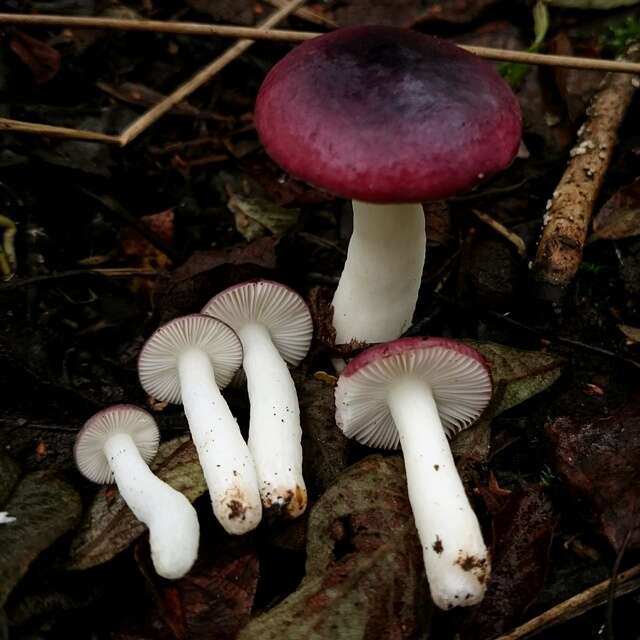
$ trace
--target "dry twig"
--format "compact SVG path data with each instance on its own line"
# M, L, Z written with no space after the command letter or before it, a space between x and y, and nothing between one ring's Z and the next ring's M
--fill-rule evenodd
M615 74L609 74L605 78L601 87L593 99L587 111L587 119L578 132L578 140L572 151L565 173L548 203L543 222L544 226L533 267L535 280L540 286L540 295L545 298L556 300L573 280L580 265L595 201L599 193L615 147L618 129L622 122L635 92L640 86L640 77ZM627 57L634 62L640 61L640 45L634 45L627 51Z
M523 240L520 236L506 228L504 225L487 214L477 209L472 209L473 214L483 222L496 231L500 235L514 245L518 253L522 258L526 257L526 246Z
M548 610L507 634L500 636L495 640L520 640L531 637L551 627L568 621L596 607L606 603L609 597L609 591L611 580L606 580L598 584ZM632 592L640 587L640 564L618 575L615 588L615 596L618 597Z
M247 27L224 25L215 25L199 23L144 20L129 20L109 18L50 15L12 14L0 13L0 24L13 24L37 26L54 26L68 28L105 29L112 30L211 36L279 41L295 43L302 42L321 35L315 32L267 29L264 22L257 27ZM612 71L623 73L640 73L640 64L627 60L611 60L559 55L554 55L477 46L458 45L462 48L481 57L493 60L578 69ZM268 20L275 18L277 11Z
M330 28L336 28L338 25L331 19L320 13L308 8L302 7L294 12L294 15L309 22ZM281 9L286 4L286 0L266 0L268 4Z
M189 80L127 127L120 136L120 146L125 146L174 107L185 99L199 88L205 84L227 65L245 52L255 42L252 40L240 40L209 64L197 73ZM265 32L269 30L302 5L306 0L291 0L259 24L258 31Z

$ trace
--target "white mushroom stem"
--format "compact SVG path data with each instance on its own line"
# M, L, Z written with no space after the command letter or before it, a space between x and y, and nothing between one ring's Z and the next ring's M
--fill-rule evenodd
M123 499L137 518L148 526L152 561L156 571L160 576L170 579L176 579L183 576L189 571L196 559L199 541L199 525L196 512L186 497L153 474L141 456L131 436L125 433L119 433L108 438L104 446L104 451L114 475L117 486Z
M410 326L415 308L424 266L426 246L425 217L421 204L404 204L382 205L353 201L353 232L350 240L346 262L333 299L333 324L336 331L336 344L342 344L355 340L371 343L384 342L397 338Z
M389 392L388 403L399 434L405 463L409 497L422 546L426 572L433 601L439 608L446 609L457 606L470 606L478 603L483 599L490 570L489 558L476 515L472 509L457 471L447 438L441 424L436 404L429 386L420 380L409 377L398 382Z
M251 455L234 418L216 383L213 367L208 354L194 347L181 354L178 360L178 367L183 405L193 440L210 494L214 514L228 533L242 534L255 528L260 523L262 511L255 469Z
M306 507L307 497L302 471L302 457L300 415L297 393L287 365L274 345L267 327L258 323L248 323L239 329L238 333L243 345L244 355L243 366L246 374L250 408L249 447L255 462L263 505L268 508L280 509L293 518L303 513Z

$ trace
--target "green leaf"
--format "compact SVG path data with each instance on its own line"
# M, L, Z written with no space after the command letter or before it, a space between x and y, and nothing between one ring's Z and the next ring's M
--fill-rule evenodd
M373 637L402 639L424 637L431 606L424 571L422 555L406 490L403 463L400 457L384 457L378 455L367 458L346 470L321 498L311 512L308 530L306 575L297 591L271 610L253 620L239 635L239 640L321 640L327 638L338 640Z
M639 3L640 0L545 0L546 3L550 5L564 8L593 9L606 10L624 6L628 6Z
M18 485L3 509L16 521L0 525L0 607L2 607L14 587L27 571L30 565L40 553L46 549L65 533L77 525L81 514L81 501L76 491L66 482L49 476L42 472L37 472L26 476Z
M103 487L94 500L72 545L69 563L71 569L86 569L106 562L125 549L146 530L145 524L138 521L113 487ZM189 437L181 437L165 443L161 446L151 468L157 476L182 493L192 502L207 490L195 449Z
M269 232L277 236L282 235L296 225L300 213L299 209L281 207L267 199L257 197L251 198L234 194L228 201L227 206L235 215L236 228L248 242L264 236Z
M528 52L535 52L539 51L543 44L549 28L549 14L547 6L543 0L538 0L534 6L532 13L534 26L534 41L527 49ZM532 66L520 63L510 62L508 63L502 63L499 67L500 73L511 85L515 87L519 86L526 76Z
M549 12L547 6L542 0L538 0L533 9L534 33L535 38L530 48L531 51L535 51L539 49L543 43L549 28L549 21L550 23Z
M493 383L493 395L491 403L479 421L472 427L458 434L452 442L452 448L455 454L473 458L482 461L486 460L489 451L490 425L492 419L507 410L527 400L551 386L561 375L564 360L558 356L543 352L521 350L494 343L466 340L465 342L480 352L490 365Z

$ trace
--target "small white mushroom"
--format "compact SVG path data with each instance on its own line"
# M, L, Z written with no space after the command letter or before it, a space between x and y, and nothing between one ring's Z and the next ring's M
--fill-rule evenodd
M152 473L148 465L157 452L159 443L159 431L153 417L145 411L132 405L117 405L93 415L78 433L74 449L74 457L79 470L85 477L94 482L105 484L115 481L123 499L137 518L148 527L152 561L159 576L171 579L181 578L190 570L197 556L199 540L199 525L196 513L188 499Z
M225 324L209 316L194 314L175 319L159 328L144 345L140 353L138 366L140 382L149 395L163 401L183 404L192 437L209 491L214 514L228 533L242 534L255 528L261 520L262 510L254 463L237 423L219 390L228 384L242 363L242 346L236 334Z
M345 434L368 446L394 448L401 446L405 463L409 497L422 546L426 572L433 601L442 609L477 604L483 599L490 570L489 556L476 516L472 509L457 471L447 437L471 425L486 406L491 396L491 380L487 367L479 354L464 344L442 338L404 338L366 350L351 361L342 373L336 387L336 422Z
M302 459L300 415L297 393L287 365L296 366L308 352L313 332L313 324L307 304L296 292L277 282L259 280L233 286L217 295L204 306L203 312L224 321L237 332L242 342L244 355L243 366L246 374L250 406L249 448L255 462L263 506L296 518L305 511L307 500L306 489L302 473Z

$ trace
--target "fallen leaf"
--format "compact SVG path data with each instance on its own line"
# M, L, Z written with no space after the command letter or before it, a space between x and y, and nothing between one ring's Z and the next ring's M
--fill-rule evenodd
M466 623L461 637L476 640L494 638L513 626L535 599L542 589L549 562L549 551L556 521L550 500L541 488L533 486L504 497L505 503L493 519L492 572L486 595L481 606L476 608Z
M76 491L66 482L41 472L28 475L20 481L9 499L3 507L15 521L0 526L0 608L2 607L13 588L26 573L30 565L40 553L49 547L62 535L77 525L82 510L80 498Z
M256 551L246 543L247 538L237 538L222 547L218 545L202 545L197 562L184 578L171 582L160 580L152 568L147 554L136 553L138 563L155 598L159 615L177 639L200 640L235 640L239 630L248 622L253 605L259 574L259 563Z
M458 434L452 442L452 449L456 455L463 456L481 461L486 460L489 451L490 439L490 423L495 417L545 390L560 377L564 363L563 359L553 354L535 351L526 351L494 343L466 340L465 342L480 352L489 364L493 383L493 394L491 402L478 422L470 428Z
M401 457L384 457L377 455L367 458L346 470L321 498L311 512L308 533L306 575L298 589L280 604L254 620L239 633L238 640L251 640L329 638L340 640L356 638L410 638L423 637L431 610L420 545L407 495Z
M173 242L175 222L175 215L172 208L162 212L141 217L140 221L144 224L168 245ZM121 242L123 253L127 256L136 256L142 258L160 253L149 241L144 238L134 229L128 227L121 233Z
M601 532L618 553L621 549L626 536L630 535L627 546L628 550L640 548L640 484L637 479L640 466L640 399L636 399L609 415L595 419L590 422L578 422L569 417L561 417L546 427L546 432L552 444L551 456L555 470L565 481L571 493L589 506L591 514Z
M113 486L107 486L100 490L84 518L80 529L73 540L68 564L71 569L86 569L106 562L125 549L146 530L145 525L136 519ZM182 493L192 502L207 490L194 446L189 437L181 437L162 444L151 468L157 476Z
M120 234L120 242L124 255L135 259L135 265L142 269L160 271L168 269L171 264L170 258L145 238L136 230L131 227L125 227ZM170 209L162 212L141 217L140 222L144 224L159 238L168 246L172 246L174 235L175 217L174 210ZM131 279L128 286L132 291L145 290L152 292L155 285L152 279L140 277Z
M640 328L635 327L628 325L621 324L617 326L626 338L627 345L635 345L640 343Z
M277 236L281 236L296 225L300 214L299 209L281 207L265 198L249 198L237 195L233 195L227 203L228 208L234 213L237 231L249 242L271 233Z
M52 80L58 73L60 69L60 61L61 57L58 51L45 43L20 31L16 31L9 44L11 49L30 70L37 84L44 84Z
M161 276L156 283L154 294L154 305L161 324L175 317L200 310L212 296L229 286L257 277L272 277L276 266L276 237L267 237L249 243L211 251L194 253L184 264L169 274Z
M618 190L602 207L594 218L593 227L593 232L590 241L601 239L616 240L640 235L640 177L632 183Z
M347 466L348 440L336 426L335 417L334 385L315 379L309 379L298 385L298 390L303 438L304 462L304 475L306 480L315 490L317 494L322 494L336 479Z

